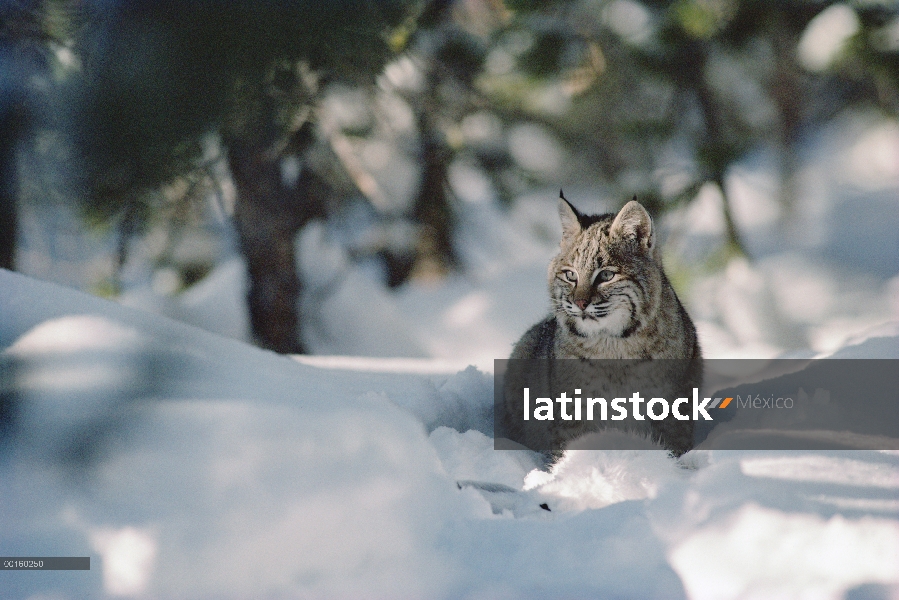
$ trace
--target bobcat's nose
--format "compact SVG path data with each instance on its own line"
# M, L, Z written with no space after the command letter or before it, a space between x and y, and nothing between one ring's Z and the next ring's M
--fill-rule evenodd
M585 308L590 304L589 300L579 299L575 300L575 304L583 311L587 309Z

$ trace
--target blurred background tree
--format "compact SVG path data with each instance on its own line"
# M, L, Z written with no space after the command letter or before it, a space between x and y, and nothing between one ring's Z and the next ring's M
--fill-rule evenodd
M316 137L310 122L322 80L365 84L373 80L388 57L388 31L407 17L405 7L395 2L349 0L345 2L264 2L260 3L124 2L100 6L75 42L84 73L78 81L75 144L83 151L88 210L96 219L118 219L124 241L166 205L196 200L216 178L203 169L224 154L236 191L233 219L249 276L248 306L254 337L261 346L280 352L303 352L296 308L301 290L294 259L293 239L306 221L324 214L331 185L302 164ZM296 177L282 177L282 164L290 158L298 164Z
M126 264L130 239L162 222L173 232L159 262L171 261L178 230L210 194L232 220L249 278L248 306L253 334L259 345L281 352L304 352L298 308L303 292L295 258L297 233L313 218L342 224L348 254L356 260L379 260L387 284L393 288L412 278L435 278L465 267L455 238L468 180L483 181L490 195L506 207L527 191L575 183L590 185L623 202L636 194L655 216L694 201L702 189L720 194L726 238L720 255L747 254L725 183L729 172L752 152L777 156L782 209L789 223L800 147L825 125L851 109L899 116L899 15L889 1L607 0L475 0L292 2L249 3L52 0L5 2L0 22L0 224L0 267L13 265L17 199L23 171L16 162L42 139L71 148L67 184L88 221L118 230L118 266ZM202 278L210 265L176 264L184 286Z

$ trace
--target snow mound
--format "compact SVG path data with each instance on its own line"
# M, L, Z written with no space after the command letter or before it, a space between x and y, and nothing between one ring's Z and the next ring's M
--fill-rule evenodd
M455 598L606 598L885 597L899 589L899 454L893 452L764 452L695 450L675 461L659 450L569 451L550 471L540 470L544 458L534 452L493 450L491 375L472 367L451 369L446 361L282 357L190 326L0 270L0 545L7 556L92 556L90 572L0 573L0 588L8 598ZM895 347L896 336L860 340L852 355L880 355Z

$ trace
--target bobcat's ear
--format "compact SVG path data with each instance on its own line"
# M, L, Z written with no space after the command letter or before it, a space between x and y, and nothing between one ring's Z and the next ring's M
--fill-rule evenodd
M609 233L610 237L616 237L620 239L633 239L644 252L651 254L654 247L654 229L652 219L644 207L635 200L631 200L621 209L613 221Z
M580 214L564 197L560 191L560 197L558 201L558 210L563 232L562 239L569 238L581 232L582 228L579 219Z

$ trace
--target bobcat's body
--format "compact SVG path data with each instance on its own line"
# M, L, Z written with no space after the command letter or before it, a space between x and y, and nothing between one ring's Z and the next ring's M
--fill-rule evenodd
M608 389L620 389L630 382L653 390L670 401L688 395L692 387L698 387L701 379L701 356L694 326L663 271L656 244L652 221L642 206L635 201L630 202L616 215L584 216L561 197L558 207L564 230L559 253L550 263L548 272L552 314L525 333L512 352L511 359L583 359L578 361L547 361L546 376L556 385L551 389L566 389L565 383L595 367L582 361L596 359L631 359L609 364L601 376L608 381ZM660 421L627 421L623 423L561 421L554 423L549 440L541 440L557 448L577 437L602 427L615 426L645 433L679 456L693 446L693 422L670 418Z

